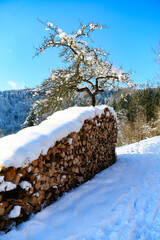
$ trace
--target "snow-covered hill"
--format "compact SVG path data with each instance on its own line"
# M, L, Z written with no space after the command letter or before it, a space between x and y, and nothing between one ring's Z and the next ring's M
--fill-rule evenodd
M29 113L29 112L31 105L31 93L26 89L22 89L24 90L13 90L0 92L0 130L2 130L3 134L6 135L13 133L15 133L21 129L21 126L25 120Z
M0 236L0 239L5 240L62 240L122 240L120 239L129 240L141 239L146 240L155 240L160 239L160 137L155 137L138 143L118 148L117 149L118 158L116 163L96 176L91 180L77 188L66 194L56 202L39 213L31 217L29 221L20 225L17 229L12 229L9 233Z

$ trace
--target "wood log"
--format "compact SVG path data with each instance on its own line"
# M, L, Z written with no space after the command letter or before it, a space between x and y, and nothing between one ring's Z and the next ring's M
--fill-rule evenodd
M3 198L2 194L0 194L0 204L2 202Z
M91 178L100 171L114 163L116 159L115 150L115 146L117 135L117 125L114 119L111 115L108 116L109 109L103 114L100 119L97 115L93 120L85 120L84 124L78 133L73 132L58 142L53 147L49 148L46 155L41 155L28 166L25 168L20 168L16 169L12 168L4 169L0 172L0 176L3 176L10 181L16 184L18 188L0 195L1 220L5 216L5 222L0 220L0 230L9 225L12 221L7 217L10 211L17 205L22 206L22 211L21 213L22 219L29 215L30 213L39 211L44 204L49 204L63 194L63 192L75 187ZM30 182L32 186L26 191L20 188L19 183L21 180Z
M16 172L14 168L12 167L11 167L5 172L5 176L4 180L7 181L11 181L15 178L16 174Z
M5 212L5 209L4 208L0 208L0 216L3 216Z
M12 182L17 185L19 184L21 176L20 174L17 174L14 178Z

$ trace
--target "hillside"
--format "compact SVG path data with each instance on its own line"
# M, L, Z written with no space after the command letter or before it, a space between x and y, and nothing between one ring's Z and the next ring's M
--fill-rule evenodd
M63 195L58 201L37 214L32 216L29 221L20 225L17 229L13 229L5 235L1 235L1 240L41 240L45 239L50 240L114 240L125 239L130 240L141 239L160 239L160 212L159 207L160 193L160 165L159 161L160 153L160 137L155 137L150 139L144 140L138 143L117 148L117 152L118 158L116 163L109 168L98 174L91 180L70 192Z
M3 133L5 135L18 132L21 128L21 123L22 125L27 116L28 115L31 104L31 93L27 92L29 91L25 89L21 90L13 90L0 92L0 129Z
M160 88L155 88L146 86L146 88L140 89L120 88L120 87L110 90L106 89L104 93L97 95L96 99L97 105L104 104L114 107L118 117L119 121L119 132L118 137L117 146L127 145L136 142L138 142L144 139L149 138L160 135L160 101L159 103L160 95ZM8 91L0 92L0 132L0 137L13 133L15 133L21 129L23 123L25 122L24 126L30 126L39 124L43 120L47 118L50 115L49 112L43 115L39 118L34 107L30 109L31 105L31 101L33 101L41 96L36 94L34 99L34 90L31 93L26 90L15 90L13 91ZM63 109L73 106L89 106L89 98L85 92L81 94L77 94L73 97L73 101L69 103L64 102ZM52 108L52 114L54 111ZM2 129L3 134L1 134Z

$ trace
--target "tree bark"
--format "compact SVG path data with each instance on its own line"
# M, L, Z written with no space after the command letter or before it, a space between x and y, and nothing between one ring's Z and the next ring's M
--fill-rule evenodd
M88 94L90 98L91 104L91 106L95 106L96 102L95 95L97 95L93 93L88 89L90 88L85 87L83 88L77 89L79 88L75 89L78 91L76 92L82 92L86 91Z
M90 97L92 107L93 106L95 106L96 102L95 95L93 93Z

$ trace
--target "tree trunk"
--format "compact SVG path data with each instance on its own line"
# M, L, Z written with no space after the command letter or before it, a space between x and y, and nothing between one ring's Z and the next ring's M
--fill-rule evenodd
M89 95L91 103L91 106L95 106L96 102L95 96L97 95L98 91L95 91L93 94L88 87L85 87L83 88L78 89L80 88L75 89L78 91L76 92L85 92L83 91L87 92L88 96Z
M96 102L95 95L93 93L90 97L91 102L91 106L95 106Z

